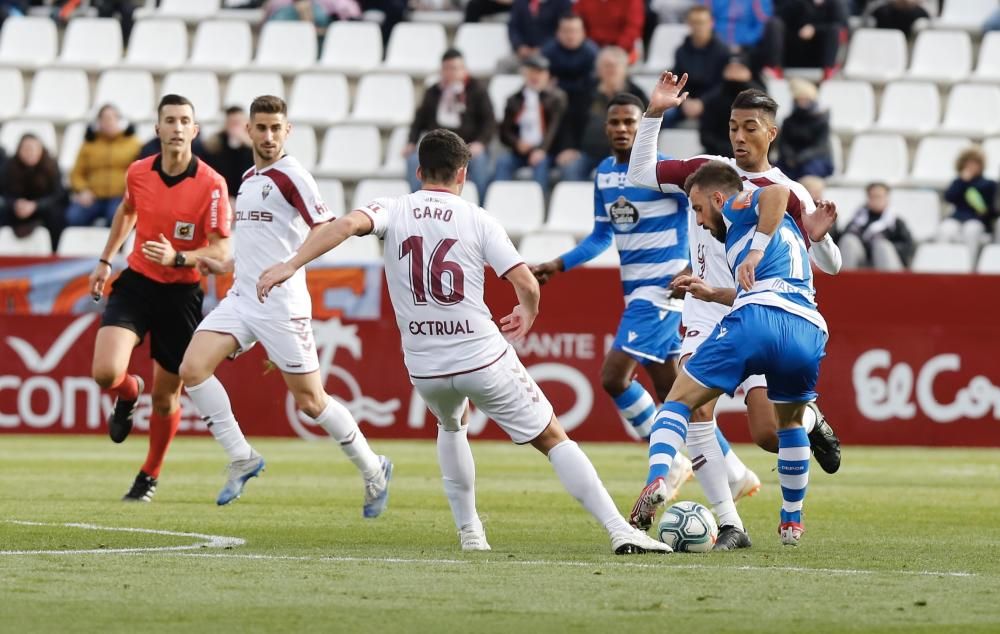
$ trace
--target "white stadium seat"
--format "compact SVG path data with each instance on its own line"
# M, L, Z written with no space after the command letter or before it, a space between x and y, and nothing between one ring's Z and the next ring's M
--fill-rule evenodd
M294 123L307 123L312 125L327 126L341 122L346 118L350 100L348 82L344 75L337 73L327 73L309 72L297 74L292 85L288 106L288 118Z
M991 178L1000 173L1000 136L994 138L986 139L983 145L983 150L986 155L986 166L985 173Z
M137 21L133 29L125 59L123 63L125 67L142 69L161 73L182 66L188 56L188 34L186 24L178 19L149 19Z
M84 70L48 68L41 70L34 75L28 100L23 116L30 118L36 118L50 120L56 123L65 123L84 118L87 114L90 105L89 82Z
M912 52L910 68L906 75L906 79L932 81L943 84L948 84L965 80L972 69L973 56L971 39L968 33L961 31L925 30L918 35Z
M576 246L576 241L573 236L567 233L557 233L536 233L525 236L520 242L518 250L524 261L529 264L538 264L555 258L572 249Z
M893 185L902 182L906 177L909 159L906 143L902 136L883 134L863 134L855 137L850 149L844 175L836 180L842 184L857 185L865 185L874 181L881 181Z
M317 138L315 129L309 124L293 124L292 130L286 140L285 151L298 160L305 170L310 171L315 167L318 157Z
M0 68L0 84L3 88L0 92L0 121L19 115L24 105L24 85L23 78L19 70L12 68Z
M57 255L64 257L100 257L110 232L109 227L68 227L62 232L57 249Z
M960 243L946 243L930 242L921 244L918 247L911 266L911 271L919 273L951 273L956 274L973 272L973 255L967 245Z
M553 189L550 201L547 220L544 227L546 231L567 233L577 237L583 237L592 231L594 223L594 184L589 182L559 182Z
M389 178L407 178L406 169L406 163L405 158L401 155L403 150L408 141L409 133L409 125L401 125L394 128L390 134L386 146L385 155L383 164L378 175Z
M629 77L630 80L644 92L647 96L651 94L659 78L659 75L645 74L634 74Z
M888 84L882 94L879 118L874 127L875 132L896 133L911 136L920 136L931 132L939 125L941 118L941 106L938 88L933 83L901 81Z
M823 197L835 203L837 210L837 227L842 230L846 228L853 218L858 209L865 203L866 197L864 188L860 187L846 187L830 186L825 188Z
M352 123L369 123L384 127L389 127L411 123L415 108L413 82L409 76L402 74L371 74L362 77L358 84L353 107L350 117Z
M952 89L949 96L942 126L937 131L942 134L961 135L980 137L1000 132L1000 87L995 85L975 84L957 84Z
M345 201L343 185L338 179L316 179L317 187L321 197L329 210L336 217L342 217L345 213Z
M971 76L971 80L992 83L1000 83L1000 31L993 31L984 34L979 50L978 62L975 70Z
M913 165L907 182L912 186L920 186L940 188L945 188L955 177L955 162L960 152L968 148L973 144L970 139L962 137L932 137L921 138L914 155Z
M181 19L190 22L198 22L212 17L221 9L222 0L161 0L155 14L158 17L169 17Z
M284 99L284 85L281 75L273 72L251 71L235 72L229 79L223 103L224 107L239 106L248 112L251 102L257 97L263 95L274 95Z
M511 237L515 239L538 230L542 227L544 216L544 196L541 188L535 181L495 181L490 186L486 194L484 208L498 220Z
M132 122L136 122L155 119L155 109L154 84L152 76L147 70L108 70L101 74L98 80L93 104L95 113L98 108L108 103L114 104L126 119Z
M514 74L499 74L492 77L488 85L488 91L497 121L502 121L507 100L512 95L520 91L524 83L523 79L520 75Z
M117 66L121 59L123 50L121 24L118 20L111 18L75 18L70 20L65 31L61 53L56 63L61 66L97 70Z
M370 125L342 125L328 127L323 141L320 162L316 169L317 173L323 176L354 180L360 179L377 172L381 159L381 140L377 127Z
M588 268L620 268L620 258L614 243L611 246L599 255L581 266Z
M261 29L257 45L254 67L264 70L272 70L288 74L305 69L315 64L317 60L317 41L315 25L302 21L266 21Z
M987 274L1000 274L1000 244L990 244L983 247L980 253L976 270L978 273Z
M679 24L663 23L657 25L653 33L644 69L648 73L658 76L662 71L673 69L675 64L675 53L677 48L682 45L690 30L686 24Z
M465 200L477 206L481 205L481 196L477 186L474 182L466 181L460 196Z
M445 29L441 24L402 22L393 28L388 42L385 61L381 69L388 72L408 74L417 77L422 77L435 72L440 68L441 58L446 49L447 41Z
M16 151L18 143L24 134L31 133L39 138L52 156L56 156L58 147L55 127L51 121L18 119L6 121L0 129L0 146L4 149L8 156L12 156Z
M382 250L380 241L376 236L368 235L369 236L352 237L333 249L323 254L318 261L326 265L355 265L380 263L382 259Z
M39 68L49 65L56 59L58 48L58 35L55 22L47 17L11 17L4 21L0 34L0 66L14 66L27 69Z
M789 82L785 79L770 78L765 81L767 93L774 99L778 106L777 119L779 123L785 119L791 112L794 105Z
M49 231L44 227L37 227L27 236L23 238L18 238L11 227L5 226L0 228L0 256L22 256L26 257L43 256L49 256L52 252Z
M703 153L703 149L698 131L693 129L679 128L671 128L660 131L658 138L658 151L670 158L686 159Z
M836 134L830 134L830 144L831 156L834 167L833 175L839 177L844 172L844 157L843 142L840 136Z
M981 32L983 24L989 15L998 8L996 0L943 0L943 5L940 17L934 24L935 28L957 28L975 32Z
M406 180L400 179L371 178L359 181L355 188L352 198L352 209L360 208L376 198L395 198L411 193L410 186Z
M941 202L937 192L929 189L895 189L890 192L890 206L894 213L905 222L913 237L918 243L930 240L936 236L941 219Z
M165 75L161 88L161 97L166 94L178 94L186 97L194 104L196 120L200 123L219 120L220 114L220 93L218 79L215 73L208 71L174 71Z
M207 70L223 73L228 73L249 66L253 49L251 29L247 22L236 20L210 20L200 23L194 37L190 59L185 68Z
M462 52L467 68L472 75L479 77L490 76L495 72L498 62L511 54L511 50L507 28L506 24L490 23L463 23L458 27L453 44L455 48Z
M843 74L848 78L883 83L901 77L905 70L907 62L907 43L904 35L901 31L889 29L857 29L851 38Z
M64 176L70 172L75 164L80 148L85 140L85 136L88 123L83 121L71 123L63 131L58 157L58 164ZM147 139L141 136L137 138L144 143Z
M875 95L871 84L866 81L836 80L824 81L820 86L818 96L819 103L830 112L831 127L835 132L853 134L864 132L871 127L875 117Z
M382 60L383 48L381 32L377 24L370 22L338 21L329 26L324 41L322 53L318 66L319 70L342 72L352 76L359 75L376 68Z

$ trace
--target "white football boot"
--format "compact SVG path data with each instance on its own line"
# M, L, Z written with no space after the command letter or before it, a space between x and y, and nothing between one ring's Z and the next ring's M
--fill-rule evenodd
M673 552L670 546L651 537L641 530L630 527L626 530L617 531L611 534L611 544L613 553L617 555L642 554L649 553L668 554Z
M761 489L761 483L758 476L748 468L745 470L744 475L740 480L730 483L730 486L734 503L745 497L752 497Z
M491 547L486 539L485 531L481 525L469 525L462 528L459 532L462 551L491 551Z
M693 466L691 460L686 456L678 451L673 460L670 469L665 480L665 484L667 489L666 496L666 501L672 501L676 499L683 484L693 477Z

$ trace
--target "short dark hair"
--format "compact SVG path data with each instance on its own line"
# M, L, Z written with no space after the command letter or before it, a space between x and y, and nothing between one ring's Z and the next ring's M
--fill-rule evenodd
M426 133L420 141L418 149L418 157L424 181L436 183L449 183L455 180L458 169L467 166L471 156L468 146L455 132L441 128Z
M163 108L167 106L183 106L185 105L190 107L194 116L195 110L193 103L186 97L176 94L166 94L161 99L158 105L157 110L158 119L162 114Z
M636 106L641 111L645 111L646 105L640 97L631 93L621 92L613 96L608 105L608 111L611 107L618 106L625 106L629 105Z
M233 105L225 109L225 116L228 117L235 114L244 114L244 109L240 106Z
M463 59L464 57L460 50L456 48L449 48L442 54L441 62L443 63L456 58Z
M685 19L696 13L707 13L711 18L711 9L704 5L696 5L689 8L685 15Z
M887 183L879 181L875 181L868 184L865 189L866 194L870 195L872 190L876 188L880 188L884 189L887 193L891 190Z
M250 115L251 119L255 114L276 114L287 115L287 104L282 98L272 95L263 95L255 98L251 104L250 109Z
M739 93L732 103L731 110L741 109L754 110L760 110L769 116L772 120L776 120L778 108L777 102L764 91L757 89L748 89Z
M701 189L711 189L724 192L730 195L740 192L743 188L742 180L737 172L729 165L721 161L709 161L701 166L685 180L684 187L685 191L688 195L696 184Z
M559 18L559 22L574 20L580 20L582 23L583 19L582 16L570 9L561 14Z

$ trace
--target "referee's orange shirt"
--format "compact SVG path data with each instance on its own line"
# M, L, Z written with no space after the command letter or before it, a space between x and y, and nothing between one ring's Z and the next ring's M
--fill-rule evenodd
M191 251L208 245L208 234L215 233L222 237L230 236L231 214L228 191L224 178L197 157L193 157L187 170L178 176L169 176L162 172L161 155L157 155L133 162L127 170L124 203L137 213L135 246L128 258L129 268L149 278L162 283L197 283L201 277L196 267L187 266L181 267L166 266L149 261L142 253L142 244L147 241L159 241L159 235L163 234L177 251Z

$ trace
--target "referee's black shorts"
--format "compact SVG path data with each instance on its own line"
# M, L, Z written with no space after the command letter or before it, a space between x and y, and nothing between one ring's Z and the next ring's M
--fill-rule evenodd
M190 284L163 283L155 281L130 269L125 269L114 283L102 319L102 326L117 326L133 331L141 342L148 332L151 337L151 357L167 371L177 374L186 349L202 317L203 293L198 283Z

